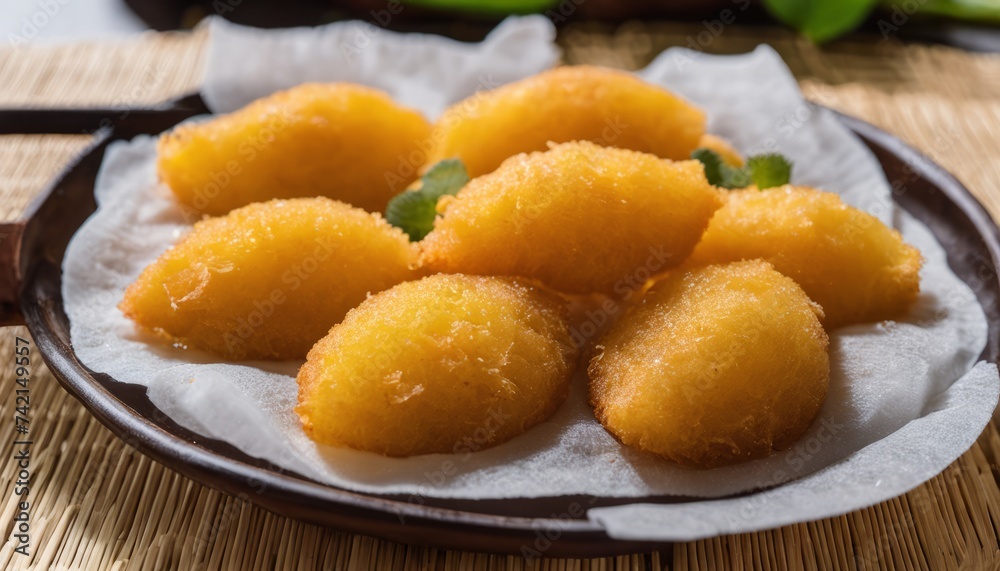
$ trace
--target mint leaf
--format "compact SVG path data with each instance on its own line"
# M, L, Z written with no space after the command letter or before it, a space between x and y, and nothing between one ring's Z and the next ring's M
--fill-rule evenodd
M746 168L741 168L733 167L727 164L723 164L723 186L728 189L743 188L749 186L752 182L751 177L746 170Z
M391 199L386 208L385 217L389 223L401 229L410 236L411 241L419 241L433 229L433 224L436 214L436 200L431 198L419 191L404 191Z
M747 161L745 166L741 168L732 166L726 163L717 152L707 148L699 148L691 153L692 158L703 163L707 180L712 185L728 189L744 188L752 184L756 184L760 190L786 184L790 181L792 164L784 156L775 153L751 156Z
M729 189L745 187L752 183L749 174L742 169L728 165L716 151L702 147L692 152L691 157L703 163L707 180L712 185Z
M435 198L448 194L456 194L469 180L469 175L461 160L457 159L446 159L434 164L422 178L421 191Z
M776 153L752 156L747 161L746 166L754 183L760 190L784 185L789 183L791 174L792 164L783 156Z
M723 177L722 172L722 166L724 163L720 155L716 152L707 148L698 148L691 153L691 158L699 161L703 163L706 177L709 183L715 186L722 186Z
M421 187L417 190L405 190L391 199L386 208L385 217L388 222L406 232L412 241L420 241L433 229L436 216L436 205L440 196L456 194L470 180L463 163L457 159L447 159L434 164L421 179Z

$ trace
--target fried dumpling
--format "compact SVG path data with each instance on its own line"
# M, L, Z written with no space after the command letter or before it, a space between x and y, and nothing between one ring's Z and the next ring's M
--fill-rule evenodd
M301 359L326 332L369 295L416 276L417 251L405 235L377 215L325 198L277 200L249 205L221 217L201 221L176 245L164 253L130 285L120 306L125 315L142 327L162 335L177 344L199 348L231 360L254 359Z
M306 432L317 442L396 456L436 453L468 453L507 441L549 417L565 398L576 359L559 299L533 286L500 278L441 274L401 284L370 298L353 311L309 352L308 360L299 373L299 415Z

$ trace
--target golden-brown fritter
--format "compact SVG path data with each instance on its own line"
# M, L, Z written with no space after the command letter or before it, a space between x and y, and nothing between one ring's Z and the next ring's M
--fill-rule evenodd
M383 212L388 200L416 178L430 134L430 125L419 112L399 106L380 90L347 83L306 84L260 99L235 112L198 123L184 123L160 138L158 168L161 179L169 186L191 218L224 214L235 208L270 199L325 196L374 212Z
M141 327L161 334L177 343L206 350L228 359L300 359L335 324L369 295L416 276L417 251L405 235L376 215L326 198L277 200L249 205L227 215L198 222L186 237L151 264L127 290L119 309Z
M757 260L674 271L658 282L601 339L589 367L591 404L603 425L622 442L692 467L709 468L765 457L773 451L788 448L807 430L819 411L827 393L829 376L828 338L816 315L822 312L791 279L775 271L768 263Z
M398 285L374 296L355 309L310 351L307 361L298 374L299 404L296 410L306 431L316 442L397 456L437 453L469 453L507 441L549 417L565 398L576 357L558 298L522 283L499 278L441 274Z
M437 205L443 214L422 242L424 265L440 272L531 277L565 293L623 295L636 289L652 275L682 262L690 253L721 201L720 194L706 182L702 164L696 161L674 162L636 151L602 147L587 141L560 144L545 152L514 156L492 173L472 180L452 199L447 197Z
M778 270L798 282L805 292L825 310L824 324L830 329L845 325L896 318L904 314L919 293L919 275L922 259L918 250L904 242L900 234L867 213L844 204L838 195L804 187L786 186L759 191L751 189L729 193L726 205L716 212L692 258L692 263L714 263L757 258L767 260Z
M665 89L645 82L631 73L592 66L559 67L487 92L480 92L450 107L435 124L432 138L435 146L430 155L428 166L442 159L461 158L473 178L491 172L506 159L519 153L545 150L547 143L587 140L603 145L636 150L671 159L688 159L705 129L705 116L701 111Z

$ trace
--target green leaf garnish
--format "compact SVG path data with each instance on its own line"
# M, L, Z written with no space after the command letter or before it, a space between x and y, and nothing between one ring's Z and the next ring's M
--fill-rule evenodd
M460 159L447 159L434 164L422 177L420 191L436 199L444 195L454 195L470 180L467 170Z
M750 185L752 182L752 178L745 168L734 167L724 163L723 166L725 188L743 188Z
M717 152L707 148L699 148L691 153L692 158L701 162L704 166L706 177L709 183L720 187L730 189L743 188L755 183L761 190L786 184L790 181L792 164L784 156L775 153L751 156L746 162L746 166L740 168L731 166L725 162Z
M712 150L707 148L698 148L691 153L691 158L699 161L703 163L706 177L709 183L715 186L723 186L722 166L725 164L719 154Z
M436 207L438 199L445 195L455 195L470 180L463 163L458 159L447 159L434 164L421 179L421 187L417 190L405 190L391 199L386 208L385 217L388 222L406 232L412 241L420 241L433 229L436 216Z
M749 172L742 168L734 167L726 163L716 151L706 148L699 148L692 152L692 158L703 163L707 180L711 184L728 189L748 187L752 182Z
M433 229L433 224L436 214L436 200L419 191L405 191L392 198L386 207L385 218L389 223L401 229L409 235L411 241L418 241Z
M784 185L789 182L791 173L792 165L784 156L775 153L752 156L748 159L746 165L754 182L760 190Z

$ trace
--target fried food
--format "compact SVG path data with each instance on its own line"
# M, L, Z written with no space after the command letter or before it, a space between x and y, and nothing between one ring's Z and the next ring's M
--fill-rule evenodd
M721 137L706 133L699 140L697 148L706 148L716 152L722 159L727 164L734 167L742 167L744 164L744 158L732 145L729 141Z
M817 317L822 312L791 279L777 272L768 263L757 260L674 271L653 286L600 341L589 367L591 403L601 424L625 444L660 455L686 466L709 468L760 458L788 447L806 431L818 413L827 393L829 376L828 338Z
M346 83L307 84L260 99L233 113L198 123L185 123L160 137L158 171L193 220L205 215L220 215L247 204L278 198L326 196L374 212L382 212L390 198L414 180L421 165L431 126L419 112L397 105L382 91Z
M698 263L714 263L759 258L769 261L777 270L794 279L812 299L822 306L826 316L823 322L830 329L845 325L897 318L907 310L919 293L919 271L923 260L917 249L903 242L901 235L868 214L844 204L837 195L804 187L784 186L763 191L747 190L730 193L726 204L716 213L691 259Z
M177 344L204 349L230 360L253 359L303 359L312 345L368 295L416 277L417 252L406 236L377 215L325 198L277 200L249 205L227 215L198 222L186 237L151 264L127 290L119 309L141 327L165 336Z
M688 159L705 129L705 116L700 110L666 90L648 83L630 73L592 66L570 66L556 68L484 93L478 93L450 107L435 124L432 140L435 146L430 155L428 165L447 158L461 158L473 178L491 172L506 159L519 153L545 150L547 143L587 140L603 145L636 150L671 159Z
M307 433L317 442L396 456L436 453L468 453L507 441L549 417L567 396L569 378L576 360L559 300L552 295L515 281L497 278L441 274L404 283L372 297L355 309L309 352L308 360L298 374L299 404L296 410Z
M621 295L634 290L652 275L682 262L691 251L723 199L706 181L702 164L696 161L673 162L630 150L602 147L586 141L557 145L547 152L516 155L492 173L472 180L454 197L437 203L443 214L422 242L422 261L431 271L531 277L565 293Z

